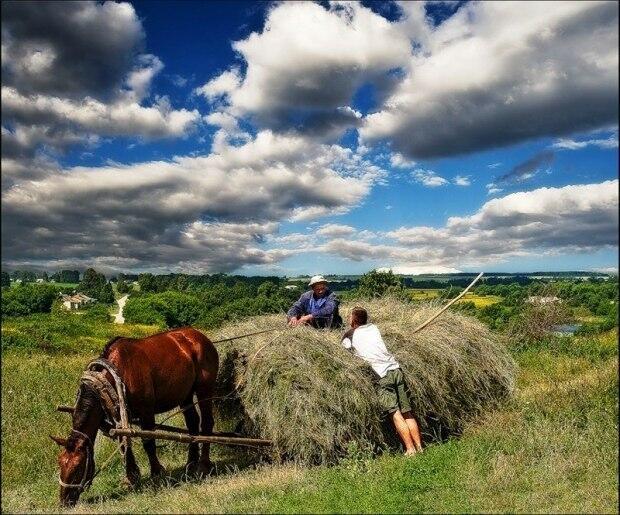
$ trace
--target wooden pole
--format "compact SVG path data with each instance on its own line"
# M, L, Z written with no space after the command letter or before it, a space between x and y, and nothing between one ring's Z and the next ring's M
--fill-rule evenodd
M433 321L437 318L453 304L465 295L482 276L484 272L481 272L467 287L463 292L453 299L447 304L438 312L431 317L415 329L412 334L414 334L418 332L427 326Z
M110 437L126 436L147 439L156 439L177 441L183 443L199 443L204 442L221 444L225 445L258 446L268 446L272 445L271 440L235 437L191 435L164 431L154 431L127 429L110 429Z
M189 432L186 428L178 427L170 425L162 424L156 424L154 429L162 429L160 430L175 432L185 434L189 434ZM220 437L243 438L243 435L233 432L213 432L212 436ZM72 414L74 410L73 406L63 405L59 405L56 409L60 412L64 412Z
M185 428L178 427L170 425L162 424L156 424L155 427L156 430L161 430L175 432L185 434L189 434L189 430ZM233 432L212 432L212 436L220 437L243 438L243 435Z

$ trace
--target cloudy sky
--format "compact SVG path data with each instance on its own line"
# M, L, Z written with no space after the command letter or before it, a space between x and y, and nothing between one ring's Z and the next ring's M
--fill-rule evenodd
M3 2L2 17L2 264L8 267L67 268L92 266L107 273L134 271L249 274L362 273L377 267L391 267L400 272L583 270L615 268L618 262L618 2L276 2Z

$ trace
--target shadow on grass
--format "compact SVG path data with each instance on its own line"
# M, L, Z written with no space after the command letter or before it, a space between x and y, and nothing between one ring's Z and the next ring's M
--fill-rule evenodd
M213 468L208 476L200 476L196 474L188 474L184 465L167 470L164 476L153 478L144 475L135 486L129 487L120 486L123 477L119 476L119 486L112 491L103 495L86 496L79 501L87 505L92 505L115 500L120 500L131 494L150 492L155 492L165 489L181 487L188 484L200 484L219 477L231 477L242 471L255 468L262 464L268 463L264 456L257 452L240 449L229 449L218 454L218 459L213 462Z

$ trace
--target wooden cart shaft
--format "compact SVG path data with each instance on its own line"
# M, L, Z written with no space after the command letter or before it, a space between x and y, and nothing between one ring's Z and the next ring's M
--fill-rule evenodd
M147 439L156 439L177 441L183 443L200 443L205 442L226 445L233 445L257 447L268 446L272 445L271 440L249 438L233 433L215 432L208 436L196 435L190 435L188 429L162 424L156 424L155 429L150 431L145 430L127 429L110 429L108 436L113 437L123 436L136 437ZM69 413L73 413L74 407L62 405L57 407L57 411Z
M156 439L176 441L184 443L214 443L227 445L256 446L269 446L273 443L269 440L240 437L230 437L211 435L192 435L174 432L157 430L115 429L109 431L111 437L125 436L132 437L138 437L144 439Z

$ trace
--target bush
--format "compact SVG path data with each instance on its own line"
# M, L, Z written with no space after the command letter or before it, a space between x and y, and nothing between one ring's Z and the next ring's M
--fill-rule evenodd
M41 313L50 312L52 304L57 297L57 289L51 285L45 284L38 284L26 283L13 288L2 290L2 316L23 316L35 313Z
M140 296L133 296L128 299L124 307L123 314L126 322L130 323L147 324L151 324L163 326L165 325L165 319L162 313L162 309L158 309L155 300L149 295L142 295Z
M569 322L571 315L570 310L563 304L558 302L539 305L533 304L529 304L516 316L511 320L507 328L507 333L510 339L518 345L525 344L532 342L540 341L547 337L552 330L554 326Z
M585 335L591 335L596 334L607 331L612 329L618 325L618 321L616 317L612 316L607 316L601 322L585 323L577 330L575 334L580 336Z
M352 300L356 298L371 299L386 296L397 298L402 301L406 301L410 300L409 296L403 285L403 281L391 271L383 272L374 270L363 275L359 280L358 287L345 293L343 299Z
M196 296L189 294L169 291L156 295L158 305L163 307L162 313L166 324L169 328L191 325L195 324L201 313L199 300Z
M477 313L478 319L488 325L491 329L498 330L504 329L516 312L516 307L506 306L503 302L482 307Z
M89 306L86 310L83 316L86 320L97 322L110 322L112 317L109 312L108 307L102 304L97 303Z
M201 303L195 295L184 293L168 291L163 293L130 297L125 305L123 313L126 321L132 323L164 325L169 328L192 325L197 322L201 314Z
M477 311L476 310L476 304L472 301L466 301L462 302L458 302L453 305L454 309L464 314L475 316Z

